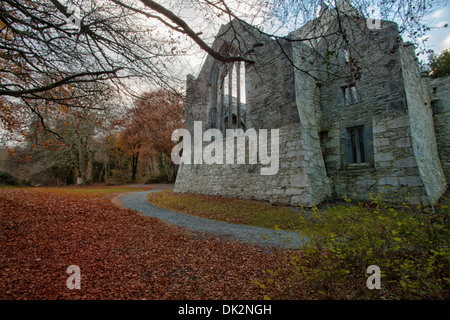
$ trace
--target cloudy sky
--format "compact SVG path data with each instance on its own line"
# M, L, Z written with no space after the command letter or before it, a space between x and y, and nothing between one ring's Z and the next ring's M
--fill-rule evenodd
M425 36L420 39L426 49L431 49L438 54L444 50L450 48L450 0L444 0L442 4L425 17L422 22L431 28L431 30L427 32ZM193 57L189 57L190 63L190 67L188 73L191 73L196 76L206 56L206 53L199 51L199 54ZM211 28L211 24L207 29L202 31L210 35L214 35L217 31L219 27L218 25ZM422 55L419 57L422 61L427 59L427 55ZM405 35L403 41L410 41ZM229 3L240 2L233 0L229 0ZM443 26L448 25L448 28Z
M424 38L426 47L433 50L437 53L439 53L444 50L450 48L450 5L450 1L447 0L444 5L440 7L433 11L430 15L426 17L425 22L429 24L432 28ZM445 28L444 25L448 24L449 27Z

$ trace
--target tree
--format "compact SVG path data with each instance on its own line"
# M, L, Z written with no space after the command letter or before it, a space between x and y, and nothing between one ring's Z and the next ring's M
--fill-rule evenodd
M189 25L195 23L194 17L187 21L180 16L183 9L193 10L195 18L201 17L202 22L212 26L235 19L251 24L266 23L283 24L289 27L305 23L312 16L326 3L333 7L334 1L310 0L306 1L282 0L267 1L259 0L235 1L232 5L223 0L216 1L204 0L177 1L125 0L93 1L67 0L64 4L56 0L43 1L23 0L4 0L1 5L1 26L2 38L1 55L7 67L1 73L2 78L10 78L8 82L1 82L0 96L21 97L39 97L42 93L62 85L80 86L85 83L145 76L156 85L168 84L174 80L167 63L176 56L185 54L192 42L215 58L224 62L237 61L254 62L245 55L229 56L213 49L202 36L203 32L196 31ZM381 9L381 17L401 18L401 31L410 30L414 36L426 29L419 21L439 0L403 0L381 1L353 0L353 5L364 12L376 5ZM183 44L178 35L191 40ZM14 73L13 68L21 67L21 72ZM272 33L271 37L279 37Z
M143 94L142 98L138 99L135 103L135 112L133 117L136 124L137 124L147 132L148 138L150 143L146 152L150 155L159 154L159 162L162 166L167 177L170 182L174 182L178 167L171 162L171 152L175 144L171 140L171 136L174 130L183 127L184 119L184 99L178 95L166 90L160 90Z
M130 161L130 155L129 151L124 143L124 131L118 131L108 134L99 144L99 146L97 156L99 156L103 162L103 179L104 183L122 183L130 179L129 171Z
M179 77L185 64L184 56L194 54L198 49L223 62L240 61L253 64L252 52L258 43L247 44L248 50L237 55L217 51L212 45L219 25L233 20L243 24L253 26L260 32L280 42L292 41L289 36L280 35L282 30L286 31L304 24L325 7L332 8L337 17L345 17L348 13L340 8L348 6L350 0L309 0L305 1L287 0L242 0L238 1L184 0L161 1L141 0L67 0L63 2L58 0L3 0L0 5L0 116L3 127L9 130L20 130L22 113L31 112L40 118L44 128L48 127L42 109L34 109L30 101L43 100L65 107L89 107L77 104L80 99L87 100L98 95L103 95L111 86L125 94L140 95L133 88L138 81L144 81L154 90L162 87L181 92L185 79ZM442 0L353 0L351 4L368 17L374 7L380 9L380 18L397 19L401 32L418 40L429 28L421 22L423 17ZM335 30L330 34L316 27L314 34L295 40L308 42L319 39L346 39L349 31L344 28ZM75 88L62 98L57 88ZM235 39L238 43L242 40L236 33ZM280 44L280 54L284 53ZM270 28L264 31L263 26Z
M434 77L442 77L450 75L450 49L445 49L447 50L442 51L438 56L434 54L431 55L429 64L431 71L431 76Z
M174 144L171 140L171 136L173 131L183 126L184 116L184 101L179 95L166 90L159 90L145 93L135 101L134 106L122 121L117 122L117 126L122 128L118 138L118 142L121 149L126 150L131 163L131 180L135 181L138 167L139 159L143 158L151 160L157 156L161 167L170 182L176 178L176 166L170 162L170 155Z
M85 184L92 178L93 164L96 154L100 152L99 143L99 134L106 130L111 115L103 97L97 97L96 100L86 101L76 101L80 105L84 105L84 108L69 108L44 100L38 100L27 102L32 109L37 111L30 115L27 126L23 130L23 143L15 149L16 158L27 160L26 169L16 161L12 163L15 167L20 167L19 174L26 179L33 179L37 182L64 184L72 183ZM65 92L61 92L60 97L64 96ZM61 91L62 87L53 89Z
M147 0L122 2L117 0L105 1L68 1L64 4L56 0L46 2L29 0L9 0L1 2L1 23L2 38L1 55L7 68L2 70L2 78L9 78L9 82L2 82L0 89L0 96L38 98L42 98L42 93L63 85L81 86L82 84L116 79L145 76L157 85L168 84L171 75L166 65L168 59L185 52L175 49L179 41L174 38L173 32L179 32L189 37L203 49L215 57L224 61L247 60L243 57L230 57L221 55L210 48L187 23L171 11L156 2ZM13 68L21 68L20 72L14 72ZM162 25L169 30L158 30ZM153 22L146 23L147 18ZM148 10L144 12L142 5Z

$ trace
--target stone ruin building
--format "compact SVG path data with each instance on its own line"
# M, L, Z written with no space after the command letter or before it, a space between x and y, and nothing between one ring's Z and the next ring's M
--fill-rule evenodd
M235 20L221 27L212 48L225 55L247 57L255 63L237 62L223 63L208 55L198 76L188 76L187 85L185 129L193 132L193 121L202 121L204 130L211 128L279 129L279 169L276 175L259 175L260 164L180 164L174 191L262 200L281 204L311 206L326 200L348 197L364 200L381 190L416 204L434 204L446 190L450 172L450 119L450 78L422 77L413 45L400 39L397 23L382 20L377 27L372 28L360 13L342 0L337 6L342 14L337 15L335 8L323 7L317 18L283 38L273 39L256 28Z

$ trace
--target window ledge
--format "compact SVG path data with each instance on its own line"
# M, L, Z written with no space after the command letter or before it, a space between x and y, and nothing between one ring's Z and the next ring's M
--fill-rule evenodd
M376 170L372 163L354 163L352 164L348 164L341 170L339 170L339 172L344 174L347 173L354 173L371 172Z

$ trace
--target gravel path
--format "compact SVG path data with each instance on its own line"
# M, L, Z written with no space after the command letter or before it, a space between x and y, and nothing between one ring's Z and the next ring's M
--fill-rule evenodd
M148 192L155 192L161 190L150 190L152 191L135 192L127 194L121 198L122 206L162 220L172 224L199 232L208 233L220 236L228 236L247 243L255 243L265 247L299 248L305 242L305 238L301 237L296 232L282 231L245 225L228 223L226 222L203 218L177 212L155 206L150 203L146 200Z

